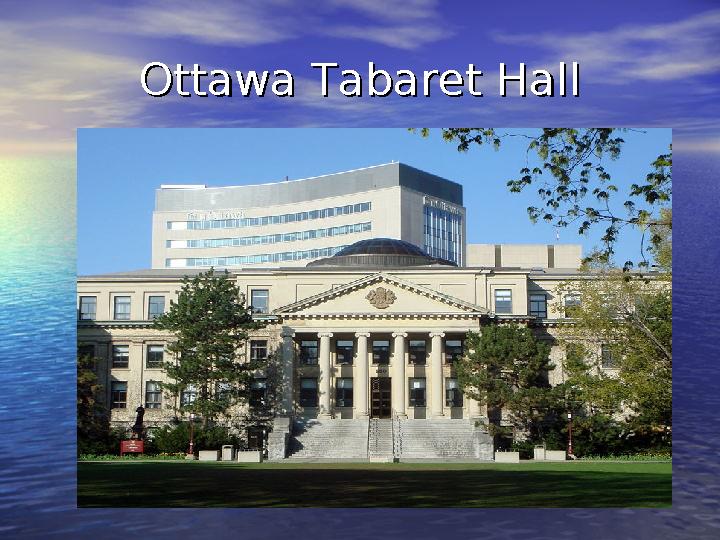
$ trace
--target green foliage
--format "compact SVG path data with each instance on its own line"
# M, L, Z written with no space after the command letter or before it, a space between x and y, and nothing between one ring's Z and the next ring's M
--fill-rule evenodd
M547 380L547 372L553 367L549 360L549 346L536 338L532 330L512 324L507 326L491 325L483 328L481 334L469 332L466 341L466 354L456 365L458 380L466 395L487 406L490 434L500 438L521 429L533 443L552 433L552 427L561 413L562 407ZM507 413L506 425L501 424L502 409Z
M217 274L212 269L193 278L185 278L177 300L171 302L169 310L154 321L154 328L173 332L175 341L166 347L175 359L164 363L164 369L173 382L163 383L163 388L176 396L189 387L194 387L198 395L194 402L181 406L181 410L202 415L204 426L208 426L219 416L226 413L230 407L247 402L252 371L262 366L248 361L239 362L239 351L243 351L250 330L261 328L260 324L254 321L241 293L227 273Z
M615 420L610 415L596 414L586 417L574 416L573 421L573 454L579 457L590 455L608 455L621 454L628 450L630 445L626 437L627 433L622 422Z
M182 422L176 425L167 426L154 430L152 436L152 448L155 453L177 454L188 452L190 437L190 422ZM213 426L204 428L200 425L195 425L193 431L194 450L218 450L224 445L242 446L242 442L238 436L232 433L228 427L222 426Z
M595 225L602 224L605 228L602 238L603 248L593 255L608 263L614 254L614 246L623 228L628 227L643 229L667 225L666 217L660 215L660 210L669 206L672 195L672 151L659 155L650 165L651 169L644 181L631 184L627 193L620 194L605 166L605 161L620 159L625 141L618 134L627 130L607 128L545 128L537 135L531 136L523 133L501 132L493 128L443 128L442 137L447 141L457 144L458 151L467 152L471 147L487 145L499 150L506 137L522 137L528 140L526 165L520 169L518 177L506 181L510 192L518 193L532 186L536 186L541 205L528 207L528 215L533 223L541 219L559 227L576 226L580 235L587 232ZM621 198L622 205L614 208L611 203L616 192ZM646 250L641 250L642 259L639 264L643 266L650 265L645 256ZM421 129L422 136L429 136L429 129ZM625 267L633 266L632 261L626 261Z
M109 425L109 418L104 406L97 400L103 389L99 383L95 372L97 360L91 356L78 354L77 363L77 438L78 454L91 453L105 453L112 450L113 443L117 441L112 435Z
M637 433L666 433L672 423L672 299L670 289L663 276L653 280L623 272L604 269L594 277L563 284L558 290L558 308L561 304L563 296L570 291L581 294L582 302L573 313L573 324L565 328L559 336L566 346L567 355L563 368L566 375L565 389L569 399L590 414L600 413L607 414L619 413L623 408L631 410L627 428ZM614 370L602 369L602 360L598 352L601 343L611 352ZM578 343L592 343L596 349L580 348Z
M120 456L116 454L100 454L86 453L82 454L78 457L78 461L126 461L149 460L155 461L158 460L166 460L170 461L175 460L186 460L186 455L184 451L180 453L167 454L165 453L148 455L147 453L143 455L137 454L127 454L123 456Z

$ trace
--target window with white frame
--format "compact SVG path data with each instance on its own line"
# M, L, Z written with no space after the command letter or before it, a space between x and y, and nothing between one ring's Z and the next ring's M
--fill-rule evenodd
M155 381L146 381L145 402L145 408L150 409L157 409L161 408L162 400L162 392L161 387L159 383Z
M161 368L163 364L164 354L164 345L147 345L146 354L146 368Z
M148 301L148 319L152 320L156 318L164 313L165 305L165 296L149 296Z
M269 313L269 289L252 289L251 292L251 303L252 313L259 314L265 314Z
M114 320L130 320L131 308L131 296L115 296L114 299Z
M129 364L129 345L112 345L112 368L128 368Z
M512 314L512 291L509 289L496 289L494 295L495 293L495 313L500 314Z

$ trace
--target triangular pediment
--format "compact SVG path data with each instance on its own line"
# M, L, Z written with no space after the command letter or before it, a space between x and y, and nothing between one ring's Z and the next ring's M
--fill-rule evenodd
M460 316L464 317L486 315L487 311L479 306L440 292L428 287L415 284L395 276L380 272L373 274L277 309L273 313L282 316L321 316L346 317L350 316L369 317L416 316Z

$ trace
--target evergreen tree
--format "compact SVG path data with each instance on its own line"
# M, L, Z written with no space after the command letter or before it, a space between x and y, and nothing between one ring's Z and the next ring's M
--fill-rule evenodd
M173 381L162 384L163 388L176 396L191 388L195 393L195 399L187 403L181 403L180 410L201 415L205 428L235 405L246 403L249 395L253 370L262 367L242 357L249 331L261 328L261 324L253 320L249 308L245 306L244 298L227 273L216 274L212 268L207 272L183 280L177 301L171 301L169 311L154 320L155 328L172 332L175 340L166 347L175 359L164 362L164 370Z
M487 406L490 435L508 435L508 428L526 438L537 440L543 438L544 427L555 423L559 414L557 400L549 384L547 374L553 367L549 359L549 346L536 338L531 329L514 324L504 325L492 325L482 328L481 333L469 332L466 340L465 355L456 365L459 384L466 395ZM505 425L501 427L501 419Z
M104 406L98 400L102 387L99 383L95 371L96 359L90 355L79 352L77 360L77 432L78 454L103 454L107 452L110 442L110 435L109 418Z

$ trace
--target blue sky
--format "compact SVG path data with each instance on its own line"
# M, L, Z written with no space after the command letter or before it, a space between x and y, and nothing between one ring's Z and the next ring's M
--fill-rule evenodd
M399 161L461 183L468 212L467 234L469 243L551 243L556 241L556 229L545 223L531 224L525 208L538 203L534 190L520 194L510 194L505 185L525 164L527 141L517 138L507 138L498 152L490 148L476 148L466 153L459 153L455 146L442 140L437 129L427 139L402 129L349 129L331 128L259 129L87 129L78 131L78 273L88 274L150 267L151 218L154 202L154 190L162 183L198 183L210 185L240 185L303 178L395 161ZM668 148L672 138L670 129L649 129L622 133L626 143L621 158L607 166L620 190L644 178L651 162ZM639 259L639 235L624 232L617 250L619 262ZM575 228L559 229L560 243L583 243L585 252L598 245L599 229L587 236L578 236Z
M301 3L278 0L217 1L210 4L185 0L162 2L136 0L125 2L29 2L4 5L0 29L0 69L6 74L0 111L0 154L75 151L75 127L175 127L328 126L405 127L410 118L415 125L499 125L508 126L589 125L674 127L676 138L675 150L720 152L720 104L715 96L720 64L720 7L709 1L604 2L601 7L584 2L523 3L522 9L510 9L506 3L457 3L422 0L389 1L347 0ZM344 67L365 70L369 59L387 70L465 69L470 61L485 71L485 98L435 96L428 98L319 98L317 72L308 68L311 61L337 61ZM159 100L144 94L139 83L140 69L151 61L237 70L285 68L298 79L295 98L181 98L173 94ZM498 63L555 69L560 60L581 62L582 95L578 99L498 98L494 87Z

